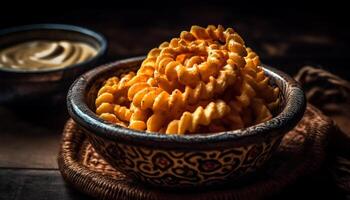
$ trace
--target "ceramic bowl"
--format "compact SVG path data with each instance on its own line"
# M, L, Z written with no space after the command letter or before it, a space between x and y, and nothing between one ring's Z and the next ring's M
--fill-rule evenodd
M84 74L74 82L69 91L67 99L68 109L71 116L84 130L89 140L100 155L115 168L130 177L154 186L172 188L182 188L198 186L211 186L233 181L248 175L257 170L267 161L278 146L282 137L298 123L302 117L305 110L305 97L301 88L291 77L276 69L265 66L264 71L271 79L272 84L276 84L281 90L281 100L280 110L273 119L244 129L217 133L206 133L182 136L143 132L129 129L108 123L98 118L94 112L95 108L94 104L97 92L104 80L113 75L118 75L138 68L144 57L137 57L116 62L96 68Z
M66 92L73 81L80 75L95 66L97 63L105 55L107 47L107 41L102 35L94 31L84 28L70 25L56 24L37 24L33 25L29 25L0 30L0 48L4 48L13 44L34 40L70 40L83 42L92 46L98 50L97 54L92 58L83 62L65 67L61 68L48 68L43 70L27 71L3 67L0 68L0 103L4 102L6 103L15 101L26 102L32 99L41 99L45 97L51 96L61 92Z

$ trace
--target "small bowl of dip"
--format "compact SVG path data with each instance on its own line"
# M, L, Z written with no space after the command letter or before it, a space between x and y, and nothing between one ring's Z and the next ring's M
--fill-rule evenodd
M53 97L58 94L65 94L71 84L79 75L96 66L105 54L107 49L107 42L103 35L92 30L72 25L54 24L35 24L0 30L0 103L13 102L20 102Z

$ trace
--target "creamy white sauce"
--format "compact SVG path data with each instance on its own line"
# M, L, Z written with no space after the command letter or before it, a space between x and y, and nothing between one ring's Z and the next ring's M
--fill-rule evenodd
M72 41L56 41L36 40L38 41L33 41L17 44L4 49L0 50L0 67L9 68L28 70L37 70L49 68L54 68L65 67L82 62L91 58L97 54L97 50L91 46L85 43Z

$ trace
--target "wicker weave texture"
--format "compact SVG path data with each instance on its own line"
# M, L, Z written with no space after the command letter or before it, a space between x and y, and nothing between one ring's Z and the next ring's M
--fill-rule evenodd
M211 199L215 200L224 199L260 199L274 194L296 181L298 177L306 175L316 171L323 161L325 156L325 149L328 133L330 133L334 127L332 121L323 115L319 110L309 104L302 120L295 129L291 131L283 138L282 142L277 151L269 163L265 166L264 170L257 174L249 180L237 185L228 185L224 188L198 191L163 191L148 187L129 179L124 175L114 169L96 153L92 146L87 141L84 134L71 118L67 123L64 130L60 153L58 159L60 170L65 180L71 185L82 192L94 197L101 199L141 199L145 200L176 199L200 199L204 200Z

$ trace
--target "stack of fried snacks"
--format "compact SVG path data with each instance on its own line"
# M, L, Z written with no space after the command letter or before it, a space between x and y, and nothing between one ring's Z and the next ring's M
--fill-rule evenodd
M98 92L96 103L96 113L100 118L119 125L133 129L170 134L186 134L206 132L217 132L244 128L271 119L272 115L270 111L279 105L279 88L269 85L269 79L264 73L260 66L260 60L256 53L249 48L245 46L243 39L231 28L225 29L221 26L216 27L211 25L206 28L193 25L189 32L185 31L181 32L180 37L164 43L150 51L137 72L130 72L119 77L112 77L107 80Z

